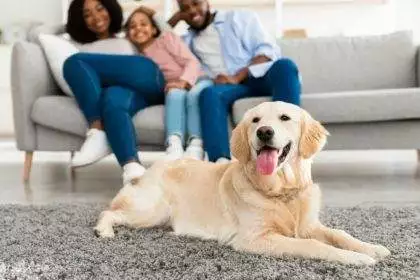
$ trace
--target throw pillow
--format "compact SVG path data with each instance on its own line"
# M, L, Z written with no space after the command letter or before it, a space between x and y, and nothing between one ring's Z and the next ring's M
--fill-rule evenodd
M46 57L54 78L61 89L66 95L73 97L72 91L65 80L63 74L63 65L67 58L74 54L79 52L79 49L68 41L57 36L46 34L39 34L39 40L44 50Z

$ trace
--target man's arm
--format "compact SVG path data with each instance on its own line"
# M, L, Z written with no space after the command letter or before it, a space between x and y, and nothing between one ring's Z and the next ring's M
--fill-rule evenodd
M239 34L242 34L241 38L243 45L253 56L249 65L245 67L232 76L220 75L216 78L215 82L220 83L239 84L247 78L249 74L249 66L263 63L276 60L280 57L280 49L274 41L267 33L264 29L258 17L255 13L250 12L237 15L237 17L235 21L236 27L239 31Z
M252 60L250 64L246 67L237 72L234 76L234 79L238 82L236 83L240 83L243 81L248 77L249 73L249 66L263 63L271 61L271 58L270 58L265 55L256 55Z
M239 16L235 23L242 25L242 30L241 34L242 42L245 48L251 53L254 58L260 56L265 56L272 61L277 60L280 56L280 49L273 37L269 34L262 25L261 22L256 14L252 12L250 12L243 15Z
M246 79L249 75L249 66L263 63L271 61L272 60L268 57L264 55L257 55L257 56L253 58L251 62L247 67L243 68L234 75L233 76L229 76L224 74L221 74L217 76L214 82L217 84L239 84Z
M155 21L158 27L161 31L164 31L173 32L173 28L181 21L185 20L185 14L180 12L180 11L177 12L166 22L163 17L159 15L159 14L152 10L153 14L153 18ZM187 33L181 36L181 37L187 45L188 46L190 47L191 42L192 38L190 32L187 32Z
M172 17L167 21L160 15L155 11L144 6L141 8L145 9L150 12L153 16L153 18L160 29L164 31L168 31L175 27L179 22L185 20L185 14L180 11L178 11L172 15Z
M182 22L185 18L185 15L180 11L179 11L172 15L172 16L167 22L167 24L171 26L173 29L181 20Z

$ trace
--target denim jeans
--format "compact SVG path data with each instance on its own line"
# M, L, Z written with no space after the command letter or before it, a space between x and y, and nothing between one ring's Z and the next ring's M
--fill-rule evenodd
M136 136L136 132L131 118L140 110L152 105L163 104L164 100L164 78L159 68L152 60L141 56L96 54L78 53L67 59L63 68L64 76L72 91L78 104L89 124L97 120L101 120L111 148L121 166L130 161L138 161Z
M189 91L180 89L173 89L166 95L165 104L165 115L166 133L167 137L174 135L180 136L182 142L191 140L193 138L202 138L200 119L199 96L202 91L214 83L210 80L199 80ZM186 139L186 135L188 135L188 140Z
M248 77L243 83L238 85L225 84L212 86L203 90L200 96L200 112L204 147L208 154L210 161L215 161L220 157L230 158L229 136L227 118L233 104L236 100L247 97L272 96L273 101L282 101L298 105L300 104L300 100L301 86L297 67L290 59L280 59L275 62L264 76L260 78Z

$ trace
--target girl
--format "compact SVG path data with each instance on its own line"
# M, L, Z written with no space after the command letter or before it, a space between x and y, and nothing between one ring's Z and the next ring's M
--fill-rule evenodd
M185 140L185 135L188 134L188 146L184 156L202 160L204 156L204 152L202 146L199 112L199 95L202 90L212 84L211 80L204 79L200 80L198 79L201 74L199 62L179 37L170 32L161 32L157 26L153 18L154 12L141 7L134 11L127 20L126 29L129 40L138 48L139 52L150 58L158 64L164 75L167 82L165 88L166 97L165 100L165 115L167 142L167 159L172 160L183 157L183 144Z

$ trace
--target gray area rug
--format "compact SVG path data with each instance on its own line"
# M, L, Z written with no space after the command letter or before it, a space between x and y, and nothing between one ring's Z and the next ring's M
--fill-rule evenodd
M315 260L307 260L289 257L279 259L235 252L231 249L211 241L204 241L170 235L167 229L133 230L122 227L117 228L116 239L104 240L95 237L92 230L98 215L105 205L77 205L27 206L3 205L0 209L0 279L306 279L420 279L419 263L420 259L419 239L420 235L420 208L401 208L395 209L377 208L325 208L321 219L328 225L343 229L362 240L381 243L392 251L392 256L372 267L355 267Z

